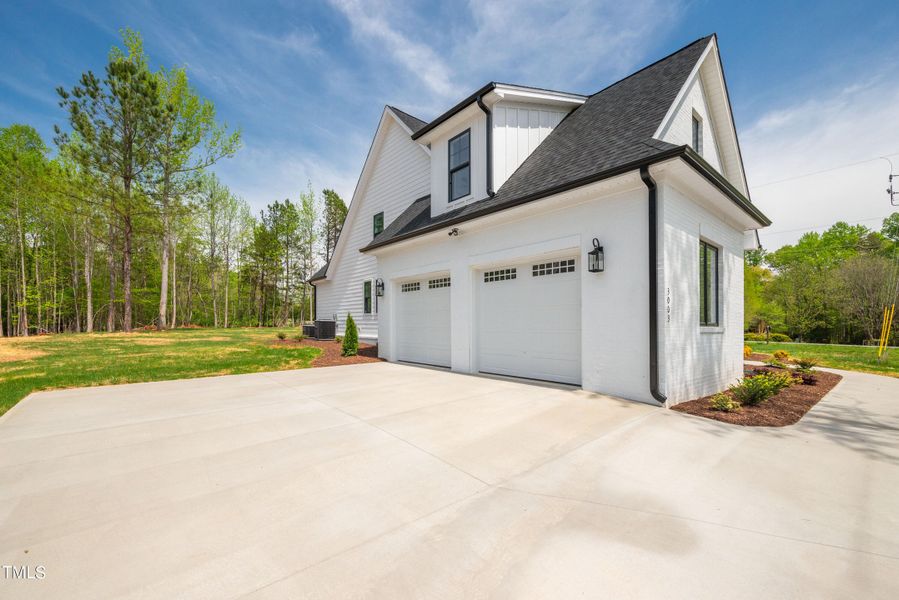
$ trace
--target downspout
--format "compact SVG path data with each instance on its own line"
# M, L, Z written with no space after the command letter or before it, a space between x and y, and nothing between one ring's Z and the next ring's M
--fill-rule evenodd
M479 95L476 99L477 104L486 116L486 180L486 187L488 196L492 198L495 194L493 188L492 159L492 111L483 103L483 95Z
M314 284L312 284L313 289L312 292L313 293L312 300L312 321L317 320L317 286Z
M641 166L640 171L640 176L648 190L649 224L648 222L649 274L649 359L650 381L650 391L654 399L664 405L668 398L659 390L658 313L658 269L657 265L658 249L658 243L657 186L649 172L648 166Z

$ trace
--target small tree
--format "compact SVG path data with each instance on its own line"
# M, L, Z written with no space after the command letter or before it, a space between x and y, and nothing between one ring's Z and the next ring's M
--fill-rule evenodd
M355 322L354 321L350 314L348 314L346 319L345 334L343 339L342 352L341 351L342 356L354 356L358 354L358 334Z

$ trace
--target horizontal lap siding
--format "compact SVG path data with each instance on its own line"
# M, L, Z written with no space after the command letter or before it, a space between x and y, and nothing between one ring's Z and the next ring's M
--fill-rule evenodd
M662 185L663 252L664 277L660 292L660 322L662 330L664 377L662 388L672 404L704 396L723 390L742 376L743 286L742 231L730 226L711 212L701 207L668 183ZM720 248L719 267L720 294L719 313L720 332L702 332L699 322L699 244L701 238ZM670 321L666 311L670 305Z
M318 282L318 318L330 319L334 313L338 318L338 334L343 333L346 314L351 313L356 322L361 337L375 338L378 334L378 316L375 312L367 315L363 314L363 281L378 278L376 258L360 253L359 249L371 242L373 215L383 211L385 227L401 214L414 200L428 194L430 182L430 161L427 155L392 118L382 133L383 139L373 151L370 177L365 188L354 202L361 202L357 211L341 237L346 236L346 246L341 249L325 281ZM373 297L373 309L377 300Z

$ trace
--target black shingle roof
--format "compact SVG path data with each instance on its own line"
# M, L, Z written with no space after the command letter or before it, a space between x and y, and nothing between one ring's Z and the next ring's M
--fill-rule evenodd
M414 134L428 124L428 123L393 106L387 105L403 122L411 130L413 135Z
M629 170L637 169L640 165L681 155L697 169L711 171L702 174L719 186L727 188L727 193L748 212L755 214L763 221L767 220L746 198L689 149L657 140L652 137L689 75L713 37L707 36L592 95L560 123L497 191L495 195L434 217L430 217L430 196L424 197L414 202L362 251L385 245L442 227L515 206Z
M326 278L326 274L330 261L329 261L317 271L310 277L308 281L309 283Z

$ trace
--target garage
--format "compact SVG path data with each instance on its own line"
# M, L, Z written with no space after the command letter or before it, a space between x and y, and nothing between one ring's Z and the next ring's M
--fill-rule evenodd
M397 358L402 361L445 367L450 367L450 289L451 281L449 275L442 275L404 281L399 285L397 313Z
M500 266L479 272L477 279L477 325L478 370L484 372L579 385L581 381L580 322L580 282L579 265L575 256Z

